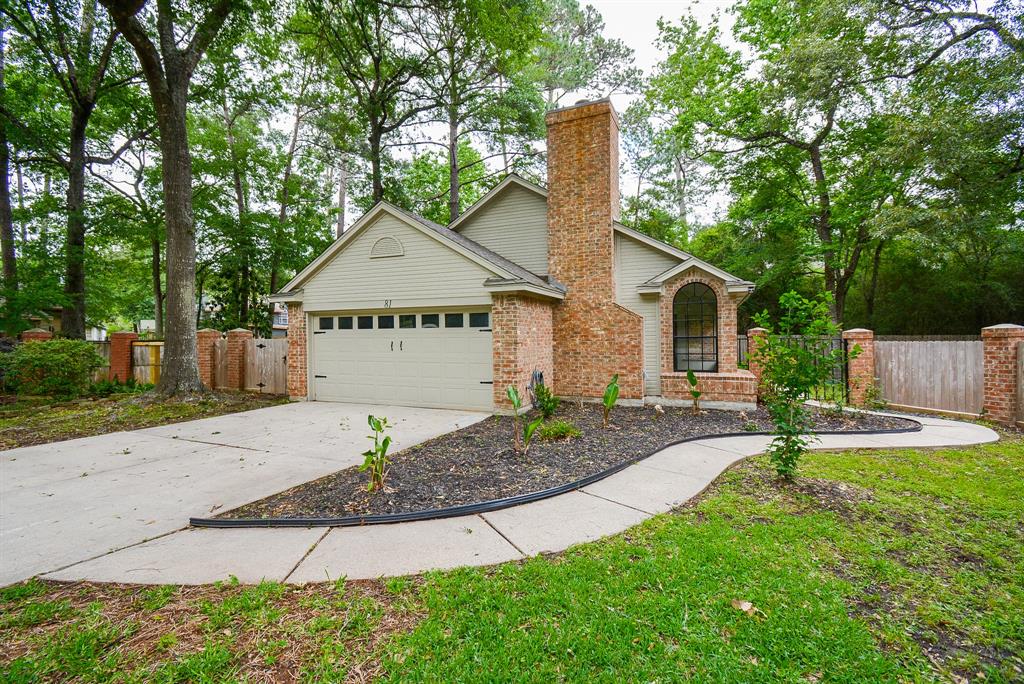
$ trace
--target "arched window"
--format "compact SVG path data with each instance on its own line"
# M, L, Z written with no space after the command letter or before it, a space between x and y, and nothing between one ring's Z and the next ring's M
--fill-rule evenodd
M713 290L703 283L689 283L678 290L673 301L673 346L675 371L716 372L718 367L717 308L717 299Z

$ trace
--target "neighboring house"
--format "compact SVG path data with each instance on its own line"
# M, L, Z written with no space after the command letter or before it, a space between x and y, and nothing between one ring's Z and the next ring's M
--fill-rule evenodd
M686 369L696 371L706 404L751 408L757 399L754 375L737 367L736 310L754 285L619 223L618 118L609 101L600 100L548 112L548 190L511 174L447 228L385 203L378 203L271 299L289 308L289 393L294 398L504 411L510 408L504 393L510 384L524 391L536 369L560 397L599 398L613 374L619 374L622 400L668 403L689 400Z
M288 323L288 310L287 305L279 302L274 302L273 307L271 333L272 338L287 337Z
M49 331L55 335L59 335L62 329L61 324L62 307L51 307L44 310L41 315L30 315L27 318L31 325L31 328ZM85 339L91 341L103 341L107 339L107 329L102 326L91 325L86 327L85 332Z

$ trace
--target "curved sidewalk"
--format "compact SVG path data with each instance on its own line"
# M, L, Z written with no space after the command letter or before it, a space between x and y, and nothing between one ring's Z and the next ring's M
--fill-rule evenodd
M47 579L137 583L203 584L234 576L244 583L268 580L299 583L413 574L435 569L489 565L556 551L623 531L659 513L673 509L700 493L733 463L764 451L771 438L766 436L710 437L669 447L597 483L552 498L492 512L454 518L346 528L221 529L184 529L43 575ZM964 446L998 441L997 433L980 425L924 416L913 417L924 426L920 432L892 434L834 434L821 436L813 448L826 450Z

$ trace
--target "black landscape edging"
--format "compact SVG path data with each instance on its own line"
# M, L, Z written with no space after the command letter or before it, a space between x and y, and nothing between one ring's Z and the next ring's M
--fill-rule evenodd
M213 528L276 528L299 527L345 527L417 521L453 517L483 513L541 500L580 489L603 479L673 446L699 440L743 436L771 436L770 432L757 431L753 432L734 432L684 438L664 445L653 451L626 461L600 472L572 482L547 489L509 497L470 504L413 512L346 516L329 518L307 517L277 518L190 518L189 523L192 527ZM916 427L858 431L829 430L812 433L816 435L840 434L853 435L891 434L920 432L924 425L909 418L901 418L915 423Z

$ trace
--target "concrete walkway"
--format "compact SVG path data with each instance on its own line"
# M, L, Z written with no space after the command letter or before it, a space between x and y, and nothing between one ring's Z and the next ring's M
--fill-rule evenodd
M82 562L147 541L179 544L180 535L161 537L182 530L191 515L207 515L252 501L361 462L368 440L367 413L386 415L395 426L391 431L396 451L483 419L487 414L402 407L310 402L283 405L152 428L103 435L0 452L0 586L69 566L85 567ZM234 564L251 566L274 576L277 572L273 559L256 548L248 549L260 557L254 559L225 539L217 543L218 552ZM288 560L287 572L316 539L316 532L305 541L289 540L295 552ZM183 550L181 569L197 550ZM218 567L214 561L208 572Z
M292 529L184 529L46 574L51 579L114 582L200 584L235 576L245 583L263 579L298 583L401 575L462 566L483 566L566 549L570 546L618 533L656 514L670 510L695 496L734 462L762 452L770 439L762 435L703 439L671 447L582 490L500 511L448 519L359 527ZM917 418L925 426L921 432L878 435L823 435L816 448L829 449L963 446L997 441L995 431L973 424L928 417ZM179 522L205 510L179 508ZM46 539L46 544L60 543L57 539Z

